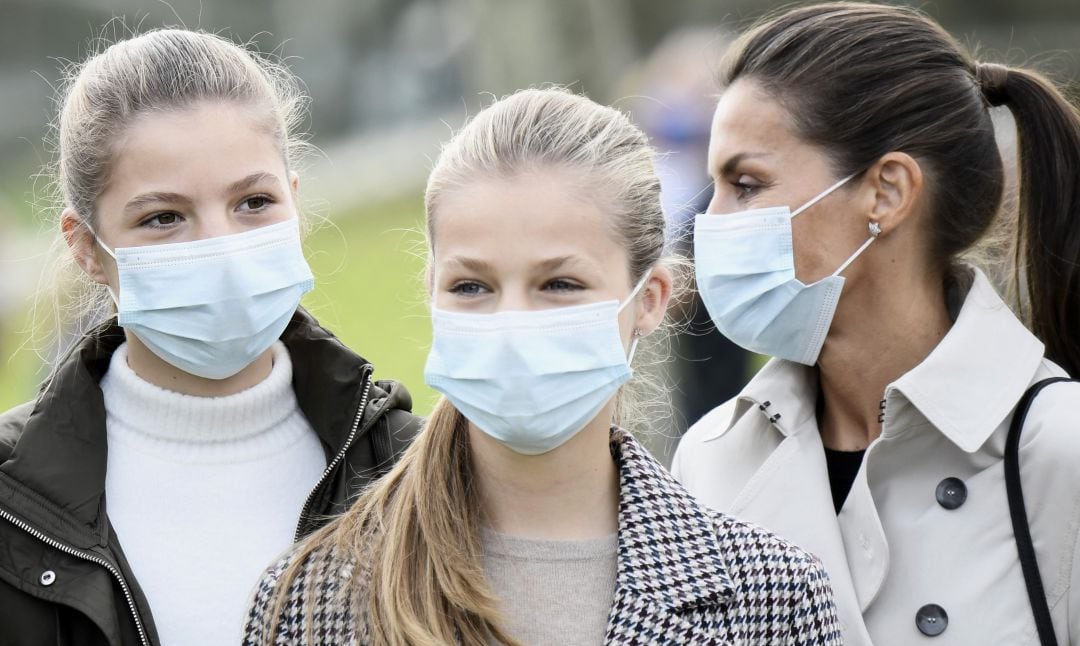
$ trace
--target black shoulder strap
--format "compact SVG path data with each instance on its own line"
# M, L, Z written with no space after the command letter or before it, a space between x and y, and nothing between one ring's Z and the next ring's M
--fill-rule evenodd
M1055 383L1074 380L1061 377L1043 379L1031 386L1020 399L1013 416L1006 443L1004 461L1006 490L1012 525L1021 566L1040 641L1043 646L1058 646L1030 532L1020 478L1019 443L1021 432L1033 400L1046 387Z

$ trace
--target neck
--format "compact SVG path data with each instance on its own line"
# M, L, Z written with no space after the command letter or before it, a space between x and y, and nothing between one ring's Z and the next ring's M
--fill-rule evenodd
M610 423L613 404L609 404L600 414L570 440L550 452L535 456L521 455L504 446L470 424L470 441L478 487L487 522L495 531L513 536L554 540L580 540L607 536L617 531L619 487L618 471L609 448Z
M248 389L260 383L270 375L273 367L273 358L271 350L267 350L252 363L236 374L221 380L209 379L190 374L168 363L156 355L140 341L135 334L125 331L128 348L128 365L136 375L145 381L161 388L174 392L189 395L205 397L221 397L235 394Z
M889 384L922 362L951 328L940 275L928 272L904 271L897 268L886 272L872 272L882 277L875 285L872 278L858 290L845 295L835 317L818 364L823 405L819 412L819 424L824 445L828 448L848 451L864 449L882 433L879 420L880 403Z

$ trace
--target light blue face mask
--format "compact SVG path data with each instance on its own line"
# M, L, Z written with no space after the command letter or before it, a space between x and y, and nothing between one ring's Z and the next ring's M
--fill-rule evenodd
M210 379L223 379L236 374L253 362L280 337L300 303L301 296L313 288L314 278L302 252L298 219L293 219L241 233L189 242L110 249L95 235L99 245L116 260L119 279L119 295L109 290L117 304L119 325L130 331L158 357L187 373Z
M841 273L869 246L880 232L877 223L870 222L870 238L831 275L809 285L802 283L795 275L791 220L848 182L852 175L835 184L792 213L788 207L774 207L721 215L701 214L695 219L694 246L697 288L714 324L730 340L747 350L808 365L815 365L830 327L844 283Z
M628 357L622 345L618 317L647 281L648 272L622 304L615 300L555 309L479 314L432 309L433 340L425 371L425 383L442 393L475 426L518 453L533 455L549 452L569 440L600 412L617 390L633 375L629 365L637 345L636 334Z

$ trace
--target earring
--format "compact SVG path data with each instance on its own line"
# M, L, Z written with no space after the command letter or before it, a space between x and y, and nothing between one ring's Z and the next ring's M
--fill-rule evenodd
M881 227L879 223L875 221L869 221L869 233L871 237L876 238L880 235L882 231Z
M632 334L633 338L641 338L644 336L640 329L635 328Z

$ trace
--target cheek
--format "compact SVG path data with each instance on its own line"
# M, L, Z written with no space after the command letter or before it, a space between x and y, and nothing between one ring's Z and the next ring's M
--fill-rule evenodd
M830 265L831 257L830 248L834 246L831 232L825 219L820 217L816 218L810 212L796 217L792 221L792 231L796 277L804 283L809 284L829 275L836 267Z

